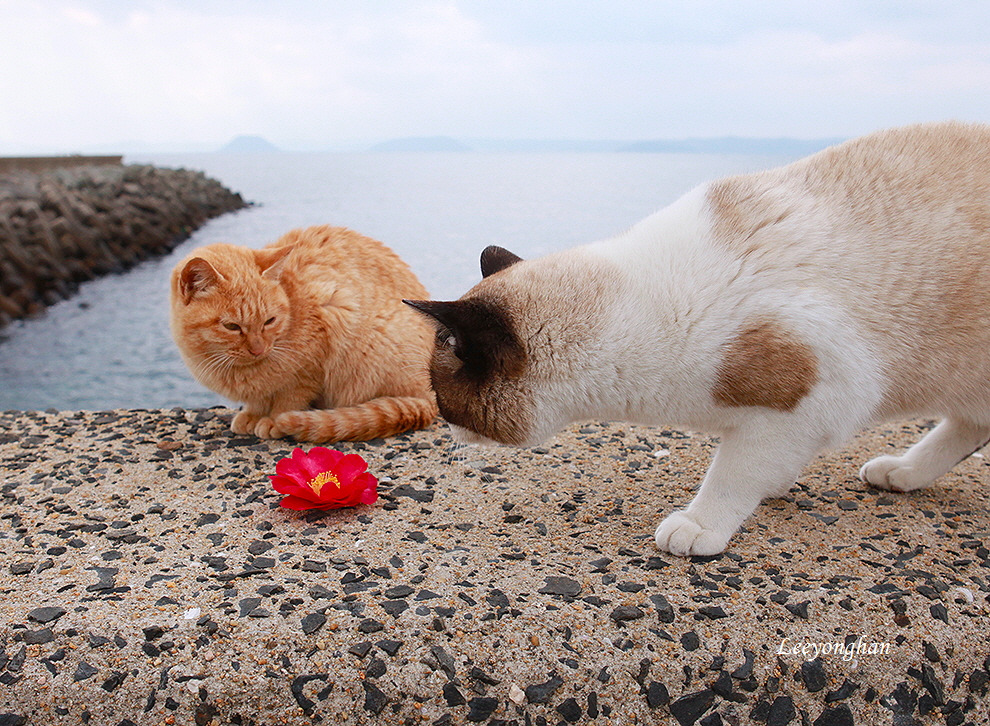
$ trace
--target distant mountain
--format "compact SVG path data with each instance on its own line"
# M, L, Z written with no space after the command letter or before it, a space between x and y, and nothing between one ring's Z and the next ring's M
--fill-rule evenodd
M241 135L233 139L219 150L222 153L259 153L276 152L280 151L277 147L262 137L255 135Z
M455 139L443 136L435 137L412 137L389 140L372 146L370 151L379 152L454 152L471 151L470 147Z
M635 142L621 146L617 150L625 152L679 153L746 154L787 155L802 156L816 152L842 141L840 138L817 139L762 138L721 137L719 138L701 138L677 140L656 140Z
M554 153L614 152L620 149L626 142L603 140L543 139L472 139L465 141L476 151L493 152Z

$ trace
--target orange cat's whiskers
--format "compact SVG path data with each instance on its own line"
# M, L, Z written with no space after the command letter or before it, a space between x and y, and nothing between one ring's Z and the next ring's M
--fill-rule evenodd
M288 347L284 346L274 345L270 351L269 356L272 360L281 364L286 364L293 367L297 367L305 363L305 357L299 352Z
M288 346L275 344L271 349L270 354L282 357L292 361L297 361L305 359L299 352Z
M212 376L226 373L234 365L234 360L225 352L214 352L201 361L197 362L196 367L197 371L202 375L207 376Z

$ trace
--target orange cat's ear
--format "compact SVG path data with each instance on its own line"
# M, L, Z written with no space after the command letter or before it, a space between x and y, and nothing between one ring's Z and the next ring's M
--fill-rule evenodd
M182 269L179 280L179 288L184 304L188 304L196 294L204 292L214 286L222 279L222 275L206 260L198 256L189 260Z
M262 276L269 280L278 281L281 275L286 260L290 252L294 249L294 245L286 245L273 248L266 248L255 251L255 258Z

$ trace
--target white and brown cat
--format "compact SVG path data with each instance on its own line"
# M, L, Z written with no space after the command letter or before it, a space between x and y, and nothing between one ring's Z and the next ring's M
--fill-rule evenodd
M592 419L674 424L718 434L722 441L697 494L686 509L669 514L655 531L658 547L680 555L717 554L764 497L784 494L819 450L840 445L860 428L888 419L935 415L943 421L903 455L878 457L863 466L859 476L876 487L903 492L925 487L990 440L990 127L950 122L889 130L846 142L784 167L705 184L615 238L526 262L497 247L482 253L483 281L455 302L410 302L440 323L430 372L442 415L468 438L524 446L536 444L570 422Z
M377 438L428 426L436 415L436 402L430 387L428 368L434 333L431 324L401 303L403 297L428 295L407 265L383 244L342 227L320 226L290 232L261 250L218 243L196 250L173 270L171 281L171 328L180 352L196 379L207 387L245 406L232 420L232 431L270 438L290 435L304 441L321 442Z

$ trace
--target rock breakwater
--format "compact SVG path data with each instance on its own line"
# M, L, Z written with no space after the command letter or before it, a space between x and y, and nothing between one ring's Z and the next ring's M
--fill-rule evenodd
M109 273L122 272L143 260L169 252L209 218L248 206L243 198L202 173L183 169L167 169L144 165L103 165L66 168L37 173L25 170L0 175L0 328L16 319L36 314L52 303L70 296L80 283Z

